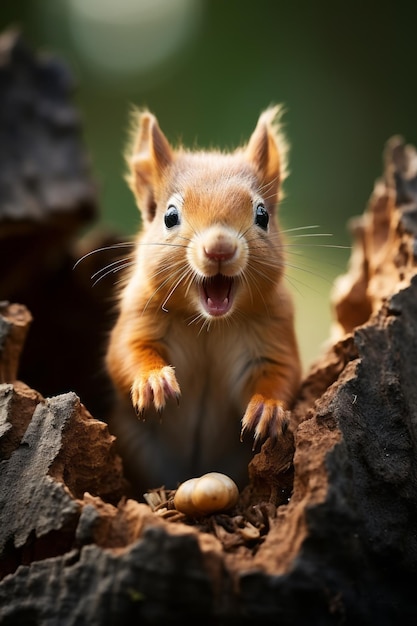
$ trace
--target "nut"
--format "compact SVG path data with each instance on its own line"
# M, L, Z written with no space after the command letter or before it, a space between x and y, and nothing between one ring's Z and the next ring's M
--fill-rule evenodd
M193 478L186 481L179 486L174 497L174 504L176 509L188 515L205 515L229 509L233 507L237 502L239 496L239 492L237 487L233 480L224 474L216 472L210 472L198 478Z

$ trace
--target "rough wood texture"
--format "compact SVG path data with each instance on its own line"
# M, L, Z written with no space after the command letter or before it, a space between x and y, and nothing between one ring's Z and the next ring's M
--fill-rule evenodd
M117 237L91 234L87 241L78 242L79 231L97 217L96 187L91 176L88 156L82 144L80 116L72 103L73 79L65 64L51 55L34 54L17 31L7 31L0 36L0 300L25 304L35 319L20 362L20 376L28 383L46 396L74 390L98 417L104 417L110 394L110 385L103 369L103 338L112 323L110 289L111 283L103 280L92 290L90 276L118 257L120 249L111 250L93 256L88 263L83 263L73 269L81 254L92 250L91 246L102 247L116 243ZM92 391L92 381L103 389L101 394ZM56 356L56 345L60 345L61 359Z
M29 326L32 320L32 316L24 306L16 304L11 305L6 302L0 302L0 383L7 382L12 382L16 380L20 357L24 344Z
M129 498L114 443L104 424L93 419L73 392L47 399L15 379L16 365L8 369L7 381L0 386L0 623L44 626L183 623L193 618L202 624L383 624L416 624L415 584L417 572L417 353L417 173L415 151L397 137L387 144L384 178L377 183L365 213L353 223L354 246L348 273L337 282L333 298L336 320L326 351L319 357L303 383L293 414L295 434L279 446L267 441L250 465L250 481L234 511L194 521L172 511L170 498L155 510ZM1 337L14 337L10 315L0 323L1 362L10 364L14 341L2 341ZM62 345L53 340L53 352L41 374L47 378L62 355ZM82 321L88 333L99 317ZM102 395L102 387L90 381L93 394ZM62 300L53 306L63 316ZM46 326L42 341L52 341Z
M68 217L67 227L71 221L91 219L95 214L96 208L94 187L89 176L89 162L79 143L80 121L79 114L69 100L74 87L71 75L65 64L51 56L33 54L17 31L10 30L0 37L0 146L0 218L8 223L8 235L51 217Z

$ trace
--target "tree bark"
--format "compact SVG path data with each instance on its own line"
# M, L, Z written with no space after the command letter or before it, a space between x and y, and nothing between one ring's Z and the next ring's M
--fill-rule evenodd
M73 391L47 399L17 379L17 362L31 314L22 306L2 304L0 323L0 576L0 620L1 624L83 625L126 623L175 624L194 618L202 624L377 624L416 623L415 583L417 572L417 347L417 159L415 150L396 137L386 144L384 175L376 184L364 214L352 222L353 249L348 270L335 284L333 299L335 319L327 347L306 376L292 413L294 435L274 444L268 439L249 466L250 479L234 511L195 520L173 511L171 493L153 494L163 502L157 509L131 499L113 439L104 423L93 418ZM64 352L43 326L42 342L49 345L49 367L42 372L44 379ZM82 321L88 334L101 313ZM75 343L81 338L76 328L69 338ZM35 363L39 353L35 349L28 359ZM69 312L60 307L55 314L64 317Z

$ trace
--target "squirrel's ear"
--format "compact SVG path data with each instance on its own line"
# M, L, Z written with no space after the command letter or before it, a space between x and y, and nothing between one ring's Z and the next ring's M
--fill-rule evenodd
M139 127L134 134L131 149L127 159L129 168L128 183L136 198L144 218L151 221L155 215L156 210L155 191L167 166L171 164L173 160L172 150L165 136L162 132L155 116L148 112L143 112L139 118Z
M267 187L269 191L268 195L272 195L277 192L280 184L284 179L287 173L287 157L288 147L280 129L278 124L281 113L281 108L277 106L270 108L263 112L259 118L256 128L252 134L245 150L245 157L256 169L262 182L262 185Z

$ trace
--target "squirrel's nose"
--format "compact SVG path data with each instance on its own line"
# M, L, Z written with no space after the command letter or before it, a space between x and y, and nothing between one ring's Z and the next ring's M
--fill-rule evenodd
M229 229L219 226L215 226L206 230L203 234L201 240L201 250L206 260L213 262L224 262L232 260L236 257L238 249L238 243L237 236Z
M219 241L209 246L204 246L204 252L206 256L211 260L218 261L224 261L229 260L233 258L236 252L236 246L234 243L226 241Z

